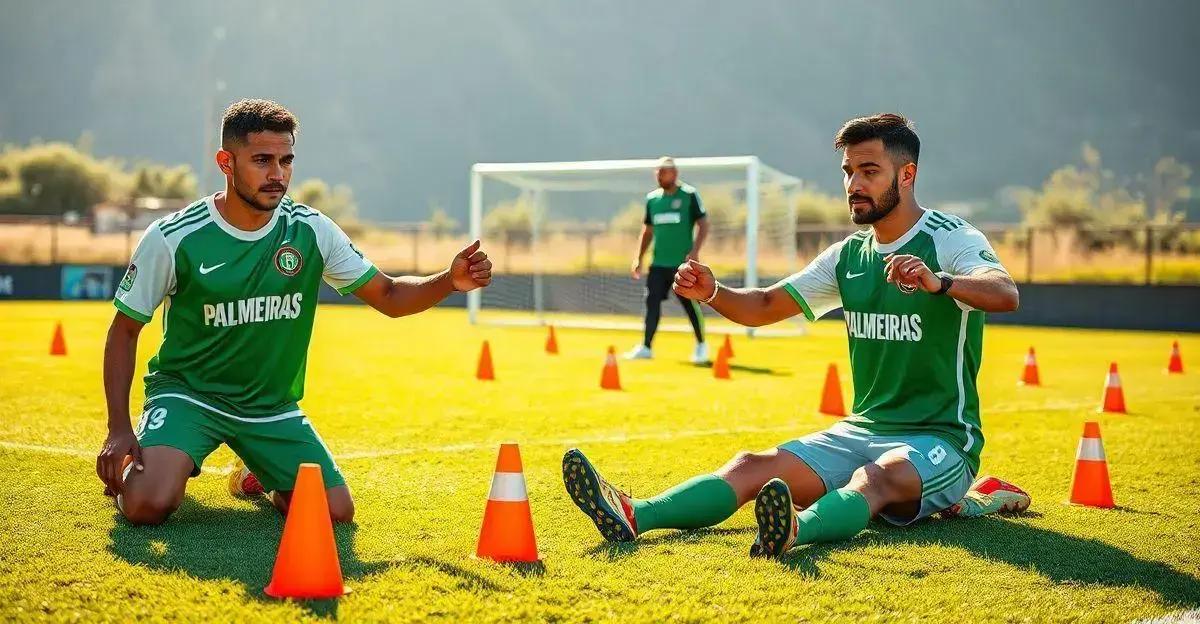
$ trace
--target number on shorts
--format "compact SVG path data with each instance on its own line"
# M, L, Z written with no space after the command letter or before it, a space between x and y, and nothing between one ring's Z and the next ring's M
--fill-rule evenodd
M932 464L936 466L940 464L946 457L947 453L941 445L937 445L927 455L927 457Z
M143 412L139 426L138 434L142 433L146 429L155 430L159 428L163 425L168 411L164 407L159 407Z

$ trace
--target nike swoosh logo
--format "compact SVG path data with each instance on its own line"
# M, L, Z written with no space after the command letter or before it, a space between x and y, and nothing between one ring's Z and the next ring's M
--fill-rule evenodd
M281 241L280 246L282 246L286 244L291 240L289 239L283 239L285 240Z
M199 266L199 272L201 275L205 275L227 264L228 263L224 262L210 267L205 267L203 263Z
M866 272L858 273L852 273L848 271L847 270L846 276L845 274L846 279L853 279L866 274L864 273Z

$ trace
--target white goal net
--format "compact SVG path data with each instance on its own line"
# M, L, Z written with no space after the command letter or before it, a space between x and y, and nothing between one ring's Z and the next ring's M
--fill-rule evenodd
M645 209L646 193L655 188L656 159L477 164L471 170L470 235L484 240L495 265L492 286L468 295L469 320L474 323L550 324L600 328L639 329L645 296L644 281L634 281L630 275ZM756 156L675 158L680 181L697 188L709 222L709 233L699 259L713 268L721 282L734 286L757 286L798 271L795 202L802 181L761 162ZM663 306L664 320L660 328L667 331L688 329L680 306L667 301ZM794 333L803 327L796 322L764 331Z

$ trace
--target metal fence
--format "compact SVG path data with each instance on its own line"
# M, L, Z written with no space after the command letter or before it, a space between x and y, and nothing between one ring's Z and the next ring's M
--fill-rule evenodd
M1200 223L1108 228L1088 227L1036 227L1007 224L979 225L1014 278L1022 283L1155 284L1200 285ZM540 272L550 274L615 273L627 272L636 244L636 235L576 224L552 224L536 250L527 237L488 236L485 241L499 271L513 273ZM60 263L126 265L139 240L141 231L98 232L89 218L68 221L56 216L0 215L0 264L35 265ZM463 243L464 234L438 234L422 223L357 223L346 228L358 247L378 265L395 271L430 272L442 269ZM796 228L794 242L783 236L760 236L759 271L761 275L780 275L806 263L828 245L854 231L853 227L805 227ZM714 228L701 259L733 275L746 263L742 232L733 227L727 232Z

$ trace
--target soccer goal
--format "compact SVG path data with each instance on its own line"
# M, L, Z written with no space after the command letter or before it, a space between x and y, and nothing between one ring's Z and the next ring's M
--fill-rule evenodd
M548 324L594 328L640 329L645 282L632 280L630 272L643 220L647 193L657 187L654 175L657 159L633 159L566 162L479 163L472 166L470 180L470 235L483 239L494 260L494 279L491 287L468 294L469 322L533 325ZM730 286L757 286L798 271L795 200L802 180L763 163L755 156L675 158L680 182L697 188L709 222L709 235L699 258ZM689 331L679 305L667 300L661 330ZM801 321L758 331L765 334L803 332ZM734 331L733 326L712 328L718 331Z

